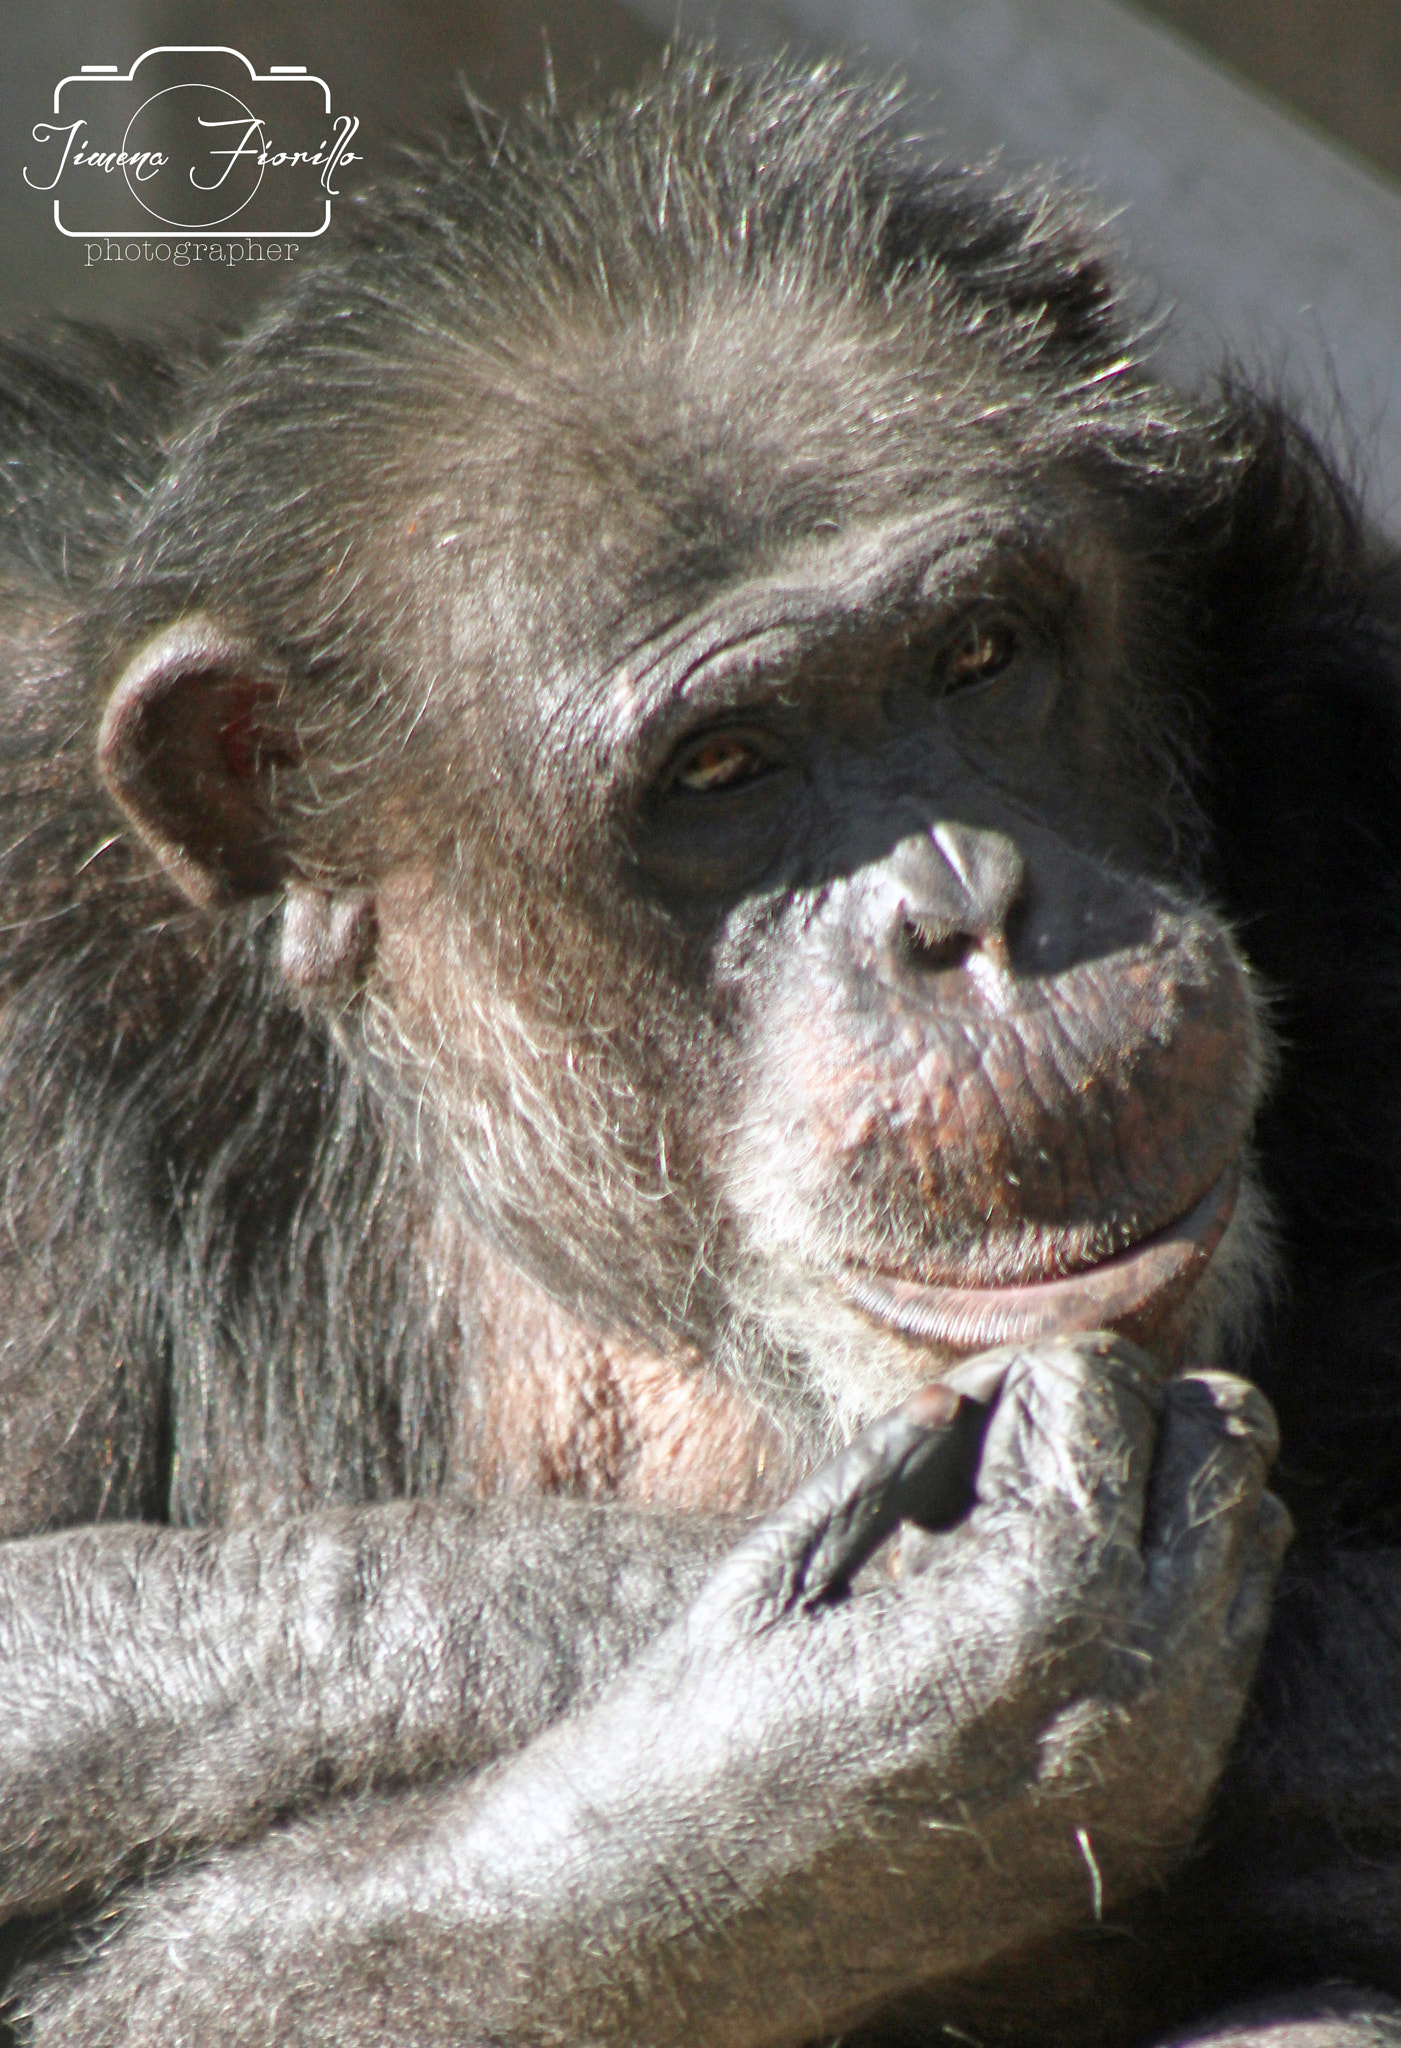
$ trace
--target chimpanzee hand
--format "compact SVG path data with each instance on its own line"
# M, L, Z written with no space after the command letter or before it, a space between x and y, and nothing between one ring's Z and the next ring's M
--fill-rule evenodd
M906 1986L976 1965L1026 1937L1081 1920L1166 1871L1187 1845L1223 1765L1261 1644L1288 1521L1262 1487L1275 1439L1268 1405L1244 1383L1212 1375L1157 1387L1147 1360L1121 1341L1092 1336L1012 1355L982 1449L972 1515L926 1547L919 1570L899 1579L850 1581L897 1512L936 1518L958 1461L960 1425L938 1394L919 1396L826 1468L725 1560L695 1602L596 1701L481 1777L339 1811L173 1875L125 1910L102 1945L33 1972L24 1985L37 2043L402 2043L796 2043L833 2030Z

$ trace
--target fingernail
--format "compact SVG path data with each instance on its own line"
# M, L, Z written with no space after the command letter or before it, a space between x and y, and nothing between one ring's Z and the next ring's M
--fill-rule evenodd
M931 1383L907 1398L898 1411L901 1417L922 1428L930 1429L946 1427L955 1417L961 1402L961 1395L947 1383Z
M986 1404L992 1402L998 1395L1011 1365L1021 1353L1013 1348L963 1361L952 1369L941 1384L942 1390Z

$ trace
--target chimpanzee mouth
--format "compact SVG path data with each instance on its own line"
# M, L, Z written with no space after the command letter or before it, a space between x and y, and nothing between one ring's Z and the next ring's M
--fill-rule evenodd
M1130 1246L1078 1271L1048 1280L991 1288L937 1285L894 1279L865 1270L833 1276L849 1301L864 1314L911 1337L964 1354L1071 1332L1110 1328L1144 1341L1200 1281L1231 1220L1239 1189L1239 1166L1234 1163L1185 1214Z

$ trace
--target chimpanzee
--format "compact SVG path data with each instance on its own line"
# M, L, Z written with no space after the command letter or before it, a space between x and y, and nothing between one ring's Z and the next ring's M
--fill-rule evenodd
M673 58L636 98L465 130L363 203L351 232L213 365L177 368L72 332L5 359L4 1308L0 1574L0 1891L24 1955L11 1987L20 2039L46 2044L857 2044L1401 2039L1401 1800L1395 1041L1401 1018L1401 617L1395 563L1282 410L1236 389L1195 403L1153 381L1092 223L1056 190L930 166L890 100L837 74Z

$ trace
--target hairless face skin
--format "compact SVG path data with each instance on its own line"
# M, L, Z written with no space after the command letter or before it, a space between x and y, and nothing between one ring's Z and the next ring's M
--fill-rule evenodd
M64 329L0 357L3 1245L0 1260L0 1865L13 2029L32 2048L606 2043L611 2048L1192 2041L1339 2048L1401 2038L1391 1830L1398 1625L1394 1265L1401 631L1395 564L1283 412L1239 390L1189 402L1145 369L1094 228L1067 197L930 164L889 101L826 70L725 74L676 56L637 97L578 114L548 106L499 131L484 115L360 205L353 228L211 366Z

